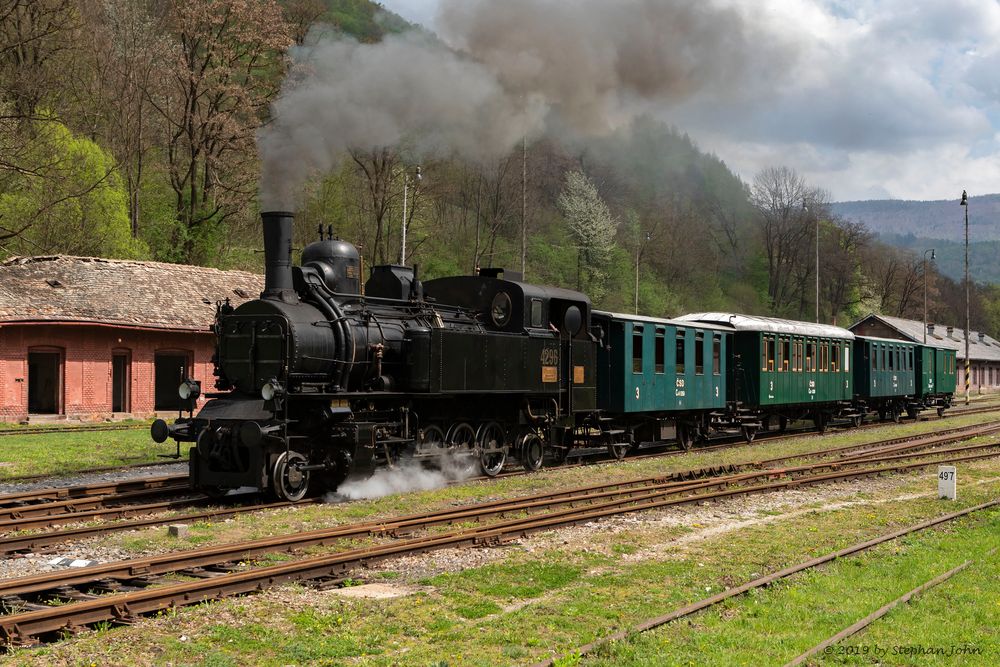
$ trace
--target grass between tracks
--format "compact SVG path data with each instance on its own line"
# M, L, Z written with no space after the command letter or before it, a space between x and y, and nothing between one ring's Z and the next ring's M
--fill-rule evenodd
M995 664L1000 651L993 629L1000 623L1000 583L995 576L999 556L984 560L989 549L1000 545L1000 511L987 512L887 544L791 579L579 661L570 652L580 644L774 570L1000 494L1000 463L987 461L960 466L960 502L950 503L925 496L902 501L901 496L935 491L934 470L860 485L853 482L702 507L678 508L535 537L512 546L450 555L438 570L388 563L380 570L351 575L411 588L411 595L387 600L347 599L293 585L257 596L185 608L126 628L103 629L54 646L18 651L6 659L13 664L189 664L474 665L525 664L549 655L559 656L561 665L780 664L908 590L969 558L982 562L885 618L843 646L892 648L896 646L974 647L984 654L958 657L947 664ZM510 496L567 478L566 485L633 477L665 469L695 467L706 454L569 470L342 505L307 507L194 528L191 542L222 541L386 514L411 512L486 496ZM845 436L861 443L899 432L878 430L803 441L812 449L836 445ZM732 461L779 454L764 448L790 448L794 440L714 454ZM137 550L169 547L160 530L116 538ZM944 658L889 654L879 659L887 664L936 664ZM818 660L830 664L864 661L866 656L832 655ZM841 491L841 496L821 497L823 488ZM433 554L418 560L441 564Z
M143 428L138 430L61 432L8 435L0 436L0 485L5 480L16 481L18 477L41 475L65 475L93 468L163 461L158 455L172 454L177 450L173 442L158 444L151 440L148 429Z

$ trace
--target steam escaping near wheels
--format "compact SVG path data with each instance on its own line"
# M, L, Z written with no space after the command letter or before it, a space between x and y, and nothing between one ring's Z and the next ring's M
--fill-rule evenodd
M325 494L324 501L329 503L342 502L346 500L372 499L402 493L437 489L479 475L479 467L469 454L455 454L439 458L435 461L436 467L429 467L420 461L406 460L392 468L380 468L371 477L360 479L351 479L341 484L335 492Z

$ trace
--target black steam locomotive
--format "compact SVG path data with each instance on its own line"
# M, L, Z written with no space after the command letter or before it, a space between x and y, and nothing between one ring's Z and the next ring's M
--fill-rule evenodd
M402 266L375 266L362 291L360 257L354 245L338 239L322 238L303 249L300 266L291 266L292 214L264 212L265 288L260 298L237 307L219 304L216 319L216 390L198 414L170 424L158 419L151 428L154 441L190 442L191 486L215 494L243 486L272 491L279 499L300 500L312 487L336 488L349 474L368 475L377 467L407 458L430 461L454 455L478 463L485 475L497 475L511 453L528 469L540 468L545 456L561 458L572 445L593 440L622 455L628 444L624 430L611 428L596 412L596 342L590 330L591 303L579 292L526 284L510 273L485 268L475 276L458 276L420 282L415 269ZM201 386L189 380L180 389L192 408Z

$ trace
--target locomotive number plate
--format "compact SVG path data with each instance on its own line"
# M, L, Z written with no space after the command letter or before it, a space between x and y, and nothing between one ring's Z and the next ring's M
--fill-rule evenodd
M558 382L558 370L557 366L542 366L542 382L547 383Z
M584 366L574 366L573 382L576 384L583 384L585 380L585 375Z

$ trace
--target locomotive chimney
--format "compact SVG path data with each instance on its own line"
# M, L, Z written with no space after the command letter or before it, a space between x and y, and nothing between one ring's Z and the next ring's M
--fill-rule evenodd
M260 298L278 299L289 302L295 300L291 267L293 220L294 216L292 212L271 211L261 213L263 227L265 266L265 286Z

